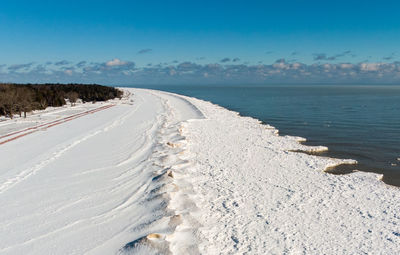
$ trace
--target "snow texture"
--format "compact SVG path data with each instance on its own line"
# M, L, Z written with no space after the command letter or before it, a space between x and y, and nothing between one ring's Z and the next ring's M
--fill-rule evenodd
M0 124L0 158L0 254L365 254L400 254L400 189L382 183L377 174L357 172L347 175L332 175L324 172L329 166L356 161L318 157L293 151L315 151L326 150L323 146L311 147L300 144L300 137L280 136L275 128L201 100L159 91L138 89L125 89L125 97L121 100L51 109L31 115L26 119L4 120ZM13 140L5 140L22 135Z

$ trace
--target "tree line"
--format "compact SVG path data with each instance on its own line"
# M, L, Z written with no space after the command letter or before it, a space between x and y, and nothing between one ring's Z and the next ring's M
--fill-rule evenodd
M49 106L58 107L66 104L66 98L73 106L78 98L85 102L105 101L110 99L121 98L123 93L122 91L115 88L96 84L22 84L0 83L0 116L6 116L12 118L16 114L26 117L26 113L35 110L42 110Z

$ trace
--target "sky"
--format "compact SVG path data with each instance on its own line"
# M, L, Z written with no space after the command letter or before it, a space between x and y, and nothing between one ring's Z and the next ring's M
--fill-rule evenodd
M362 84L400 84L400 34L399 1L315 1L311 0L275 1L165 1L72 1L54 1L2 0L0 11L0 82L78 82L117 85L156 84L275 84L295 83Z

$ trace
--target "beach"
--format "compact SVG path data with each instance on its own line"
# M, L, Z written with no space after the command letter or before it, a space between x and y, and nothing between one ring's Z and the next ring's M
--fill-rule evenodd
M294 151L320 151L328 149L322 146L307 146L300 143L304 138L280 135L276 128L205 101L185 96L153 90L124 88L125 96L122 100L111 100L105 103L85 104L59 109L21 119L0 122L0 226L0 254L237 254L360 254L364 253L395 254L400 252L400 197L399 188L383 183L379 174L360 172L344 175L334 175L324 172L327 168L344 163L356 163L351 159L336 159L306 154Z

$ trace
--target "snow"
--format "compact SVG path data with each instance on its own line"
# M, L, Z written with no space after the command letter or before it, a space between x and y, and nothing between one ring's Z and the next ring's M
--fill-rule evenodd
M32 115L25 119L0 121L0 137L12 132L29 128L33 132L0 145L0 254L9 254L192 254L354 254L367 253L394 254L400 253L400 195L398 188L384 184L376 174L358 172L347 175L332 175L324 172L329 166L356 161L325 158L297 152L327 150L322 146L311 147L300 144L303 138L279 135L275 128L201 100L159 91L138 89L125 89L126 97L122 100L52 109ZM108 107L50 127L46 123L100 108ZM16 135L0 138L0 142ZM44 124L46 128L34 128Z
M257 120L241 117L235 113L209 103L194 99L188 99L206 115L206 120L192 120L185 124L185 135L189 141L188 150L196 156L196 168L192 171L194 190L197 195L198 206L201 210L199 221L203 226L199 230L199 250L204 254L356 254L364 253L395 254L400 253L400 219L400 189L385 184L379 180L380 175L358 172L347 175L331 175L323 171L330 166L340 164L342 160L338 160L291 152L291 150L307 150L307 146L297 143L301 139L277 136L275 130L260 124ZM347 164L353 162L346 159Z

